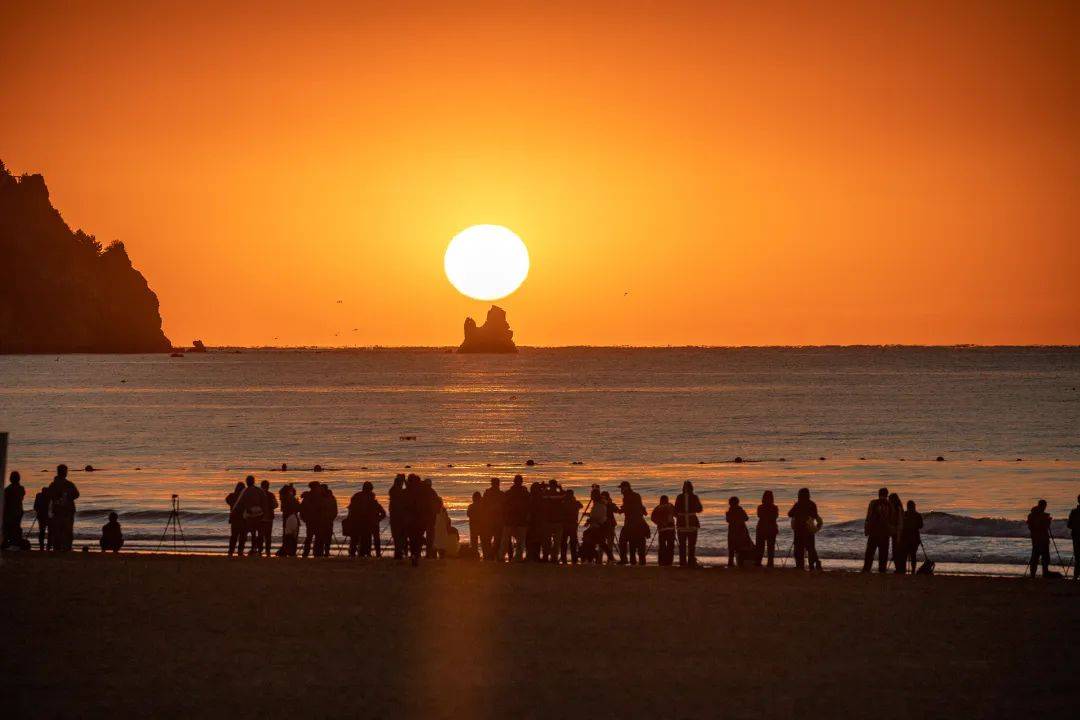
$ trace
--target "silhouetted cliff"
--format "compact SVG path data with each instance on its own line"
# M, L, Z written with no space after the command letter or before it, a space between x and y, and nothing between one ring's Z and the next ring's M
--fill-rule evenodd
M458 352L467 353L509 353L518 352L513 339L513 332L507 321L505 310L493 305L489 310L484 324L478 327L472 317L466 318L464 326L464 339Z
M141 273L134 269L122 243L116 241L103 250L94 237L79 230L73 233L49 200L48 190L41 175L13 176L0 160L0 353L139 352L170 351L170 343L162 331L158 300Z

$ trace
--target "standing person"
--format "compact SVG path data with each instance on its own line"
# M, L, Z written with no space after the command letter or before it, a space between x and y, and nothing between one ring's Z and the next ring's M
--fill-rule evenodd
M12 471L9 476L9 485L3 490L4 504L3 508L2 527L3 543L1 549L12 547L23 549L30 549L29 542L24 541L21 525L23 514L23 502L25 495L25 489L21 484L20 472Z
M370 556L372 547L376 557L381 558L381 522L387 518L387 513L374 494L372 482L365 482L361 489L366 492L365 501L362 511L360 528L361 536L360 551L366 557Z
M296 496L296 491L293 483L286 483L279 491L280 504L283 528L282 537L282 545L277 554L281 557L296 557L300 522L299 516L300 504Z
M651 533L645 519L647 513L640 495L632 489L631 484L627 481L622 481L619 485L623 500L621 511L624 517L624 521L619 541L620 564L624 564L628 549L630 564L646 564L647 539Z
M577 564L579 557L578 525L579 521L579 514L582 508L581 502L577 500L573 489L567 489L560 504L559 560L563 564L567 564L567 553L569 549L571 564Z
M592 561L598 564L602 562L607 541L608 517L610 513L608 504L604 501L598 485L592 485L588 516L582 538L582 547L581 556L584 562ZM610 548L606 549L610 558Z
M469 525L470 545L478 559L484 557L481 554L481 538L487 531L486 527L487 523L484 514L484 507L482 495L479 491L475 491L472 495L472 500L467 508L466 513Z
M618 506L616 505L607 491L601 492L601 501L606 505L607 511L607 516L604 531L604 542L602 547L606 555L608 563L614 563L614 551L616 548L616 544L615 540L618 527L616 514L621 512Z
M334 525L339 512L338 503L329 485L325 483L320 483L323 499L323 505L324 515L322 521L318 526L319 534L315 540L321 540L322 553L324 557L330 556L334 531Z
M271 491L270 482L265 480L260 483L260 487L263 492L264 500L264 514L262 523L260 529L260 547L267 557L271 557L271 544L273 532L274 512L279 506L278 500Z
M544 489L542 484L538 482L533 482L529 490L529 514L528 527L526 533L526 557L529 561L536 562L540 561L544 534Z
M511 550L511 541L513 541L513 560L522 561L524 556L526 537L528 529L530 496L523 484L523 476L515 475L512 486L506 492L504 498L504 524L498 554L500 560L508 555Z
M322 539L321 525L324 521L325 512L321 484L317 481L311 481L308 485L309 489L301 494L299 515L304 524L305 536L303 544L302 557L307 558L313 547L315 557L322 557L321 539Z
M484 560L501 560L499 553L502 541L504 522L504 495L500 488L501 482L499 478L491 478L489 488L483 493L483 513L486 519L484 527L486 532L480 537Z
M677 523L677 536L679 547L679 566L684 567L697 567L696 554L696 544L700 522L697 515L703 511L701 501L695 493L691 481L685 481L681 493L676 497L675 508Z
M406 557L406 540L404 520L405 496L404 498L406 476L402 474L397 474L388 492L389 519L394 558L400 560Z
M659 500L659 504L654 508L651 514L651 520L656 526L658 550L658 565L663 566L669 566L673 564L674 560L675 534L675 519L676 515L674 506L671 504L667 495L662 495Z
M44 486L35 496L33 507L36 515L38 530L38 542L40 551L51 549L52 539L48 537L49 515L50 504L48 487Z
M238 545L238 555L243 556L245 542L249 535L251 544L248 556L259 556L258 540L260 535L265 513L266 503L265 493L256 485L254 476L248 475L245 479L245 486L239 497L235 500L234 511L240 518L243 527Z
M546 562L559 563L561 548L563 502L565 493L553 477L548 483L543 496L542 511L543 520L542 555Z
M1036 577L1037 567L1041 561L1044 579L1049 571L1050 554L1049 556L1051 516L1045 512L1047 505L1046 500L1040 499L1036 506L1032 508L1027 518L1027 525L1029 529L1032 545L1032 549L1030 561L1030 573L1032 578Z
M1080 562L1080 494L1077 497L1077 507L1072 510L1069 515L1067 526L1070 529L1073 548L1073 580L1080 580L1080 573L1077 566Z
M442 501L440 495L434 490L432 480L428 478L421 481L421 485L427 496L423 505L424 517L424 540L426 555L429 559L437 557L435 543L436 521L438 508Z
M763 493L761 503L757 509L758 521L755 532L755 546L758 566L762 565L762 560L767 554L767 568L774 568L775 545L778 532L778 523L779 509L774 500L773 492L768 490Z
M739 567L746 567L750 564L749 559L754 547L747 527L749 516L741 506L738 496L732 496L729 500L729 507L725 514L725 518L728 524L728 567L733 567L737 562Z
M374 539L376 555L381 557L381 543L379 535L379 525L386 517L386 513L375 497L372 482L364 482L361 490L351 497L346 520L351 526L349 550L349 556L370 557Z
M823 521L819 514L816 504L811 500L809 488L801 488L798 492L796 502L788 512L794 536L793 547L796 569L804 569L804 556L808 556L809 570L821 570L822 566L816 551L815 540L816 534L822 527Z
M415 474L409 474L406 480L405 490L402 497L402 517L409 556L414 567L418 567L425 540L425 534L428 528L427 517L434 514L433 509L429 509L427 505L430 501L430 494L424 486L419 476Z
M901 499L897 493L890 493L889 498L889 533L891 548L891 555L894 564L897 568L897 572L900 572L899 567L901 551L900 544L900 540L903 529L904 508Z
M437 558L457 557L460 550L460 536L457 530L453 526L441 497L436 496L436 508L434 524L433 544Z
M117 553L122 548L124 541L122 529L118 521L118 516L116 512L110 512L108 516L108 521L102 528L102 533L99 543L103 552L111 551Z
M79 492L75 484L68 479L68 467L62 464L57 466L57 474L49 487L50 509L50 536L54 550L60 552L71 551L73 543L73 527L76 510L75 502L79 496Z
M909 500L903 517L901 534L899 544L899 556L895 563L897 574L905 574L908 561L910 561L912 574L917 573L917 550L921 543L920 531L923 526L923 517L916 509L916 502Z
M230 526L230 536L229 541L228 556L232 556L239 544L241 555L243 550L243 546L241 540L244 533L244 525L243 520L236 511L236 503L240 496L244 490L244 484L240 481L234 488L233 492L229 493L225 498L225 502L229 509L228 521Z
M878 568L880 573L887 572L888 557L892 526L890 522L891 510L888 488L879 488L877 499L871 501L868 505L864 526L864 534L867 538L864 562L862 572L867 573L871 571L875 553L878 557Z

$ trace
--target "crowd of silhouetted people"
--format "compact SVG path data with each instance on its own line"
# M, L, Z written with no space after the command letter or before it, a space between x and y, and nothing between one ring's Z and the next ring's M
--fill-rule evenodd
M467 510L469 542L464 544L431 480L415 474L398 474L388 490L388 506L385 510L368 481L350 498L340 525L350 557L382 557L381 526L388 519L393 557L418 564L421 558L462 557L492 561L525 561L569 564L606 562L642 566L655 543L658 564L686 566L697 566L696 547L703 505L691 482L684 482L674 501L662 494L651 510L627 480L618 484L619 499L593 484L585 502L555 480L528 484L517 474L506 489L498 477L482 492L474 492ZM281 540L275 554L279 557L325 557L341 545L335 530L341 507L328 484L313 480L299 496L293 483L285 483L275 495L268 481L257 482L250 474L225 497L229 527L228 555L271 556L276 518L280 514ZM864 523L866 542L863 572L888 572L890 560L896 573L932 572L934 566L925 553L921 568L916 555L922 544L923 519L913 500L904 504L897 494L882 488L868 506ZM757 522L751 535L751 516L738 497L730 497L726 511L728 567L775 567L780 511L772 491L765 491L755 512ZM71 551L78 489L68 477L67 465L58 465L55 478L38 492L33 503L38 550ZM821 570L815 539L824 523L808 488L801 488L787 513L792 531L791 554L797 569ZM4 492L3 549L33 547L22 531L24 492L19 472L12 472ZM1056 575L1050 570L1051 518L1042 499L1026 517L1031 540L1030 575L1035 577L1040 566L1044 577ZM111 512L98 542L103 551L119 552L125 542L117 514ZM1075 558L1080 558L1080 496L1068 519Z

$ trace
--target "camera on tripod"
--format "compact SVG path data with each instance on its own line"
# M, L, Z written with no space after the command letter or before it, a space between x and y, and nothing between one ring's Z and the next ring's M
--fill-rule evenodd
M156 550L160 551L162 545L171 532L172 542L174 553L178 550L177 540L179 539L186 546L186 542L180 520L180 506L179 495L175 493L171 495L171 510L161 537Z

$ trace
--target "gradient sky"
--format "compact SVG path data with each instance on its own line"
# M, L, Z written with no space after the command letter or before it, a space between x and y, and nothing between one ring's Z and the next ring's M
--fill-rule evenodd
M175 343L372 345L457 344L465 314L482 316L487 306L459 295L442 275L442 251L456 231L475 223L505 224L526 240L534 266L523 288L502 302L522 344L1080 343L1080 2L839 3L547 2L59 3L15 0L0 4L0 156L13 172L43 172L64 219L106 241L121 238L159 296L166 332Z

